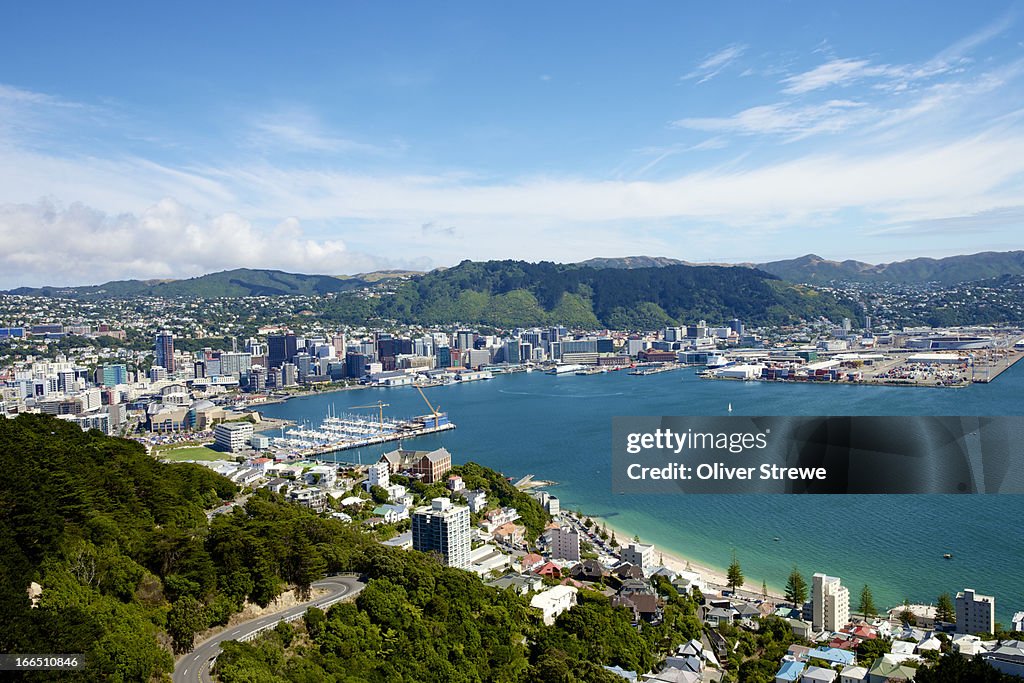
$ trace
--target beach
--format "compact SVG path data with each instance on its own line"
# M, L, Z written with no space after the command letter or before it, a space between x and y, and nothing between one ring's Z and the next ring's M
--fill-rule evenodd
M728 591L728 581L725 570L711 567L665 549L654 543L658 564L676 572L691 571L699 573L709 591L720 592L724 589ZM622 545L627 545L636 536L640 537L641 543L645 542L642 534L636 533L643 530L634 530L623 529L610 523L605 518L584 515L584 518L590 517L598 526L604 525L610 534L614 532L617 541ZM745 575L745 582L738 592L743 597L760 598L764 596L761 590L761 581ZM782 591L768 583L767 599L776 603L786 602Z

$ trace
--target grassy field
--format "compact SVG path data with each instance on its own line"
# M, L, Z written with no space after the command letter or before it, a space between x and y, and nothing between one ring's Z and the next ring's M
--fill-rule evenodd
M196 460L206 461L223 460L233 460L232 454L218 451L206 446L195 446L161 450L158 454L159 457L173 461Z

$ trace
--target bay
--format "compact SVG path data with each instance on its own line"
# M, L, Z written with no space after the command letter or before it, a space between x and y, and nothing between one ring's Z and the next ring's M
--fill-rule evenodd
M549 490L560 498L563 508L608 518L609 522L673 553L715 568L725 568L734 549L750 587L764 582L780 591L794 565L807 577L819 571L843 578L855 607L862 585L870 584L877 606L894 606L904 601L933 603L941 592L955 593L967 587L996 597L997 620L1009 627L1011 614L1024 609L1024 534L1019 523L1024 497L1015 495L876 495L872 496L748 495L613 495L611 489L611 417L619 415L724 415L731 403L735 415L1019 415L1024 407L1024 363L1019 363L990 384L951 389L712 381L699 379L691 369L640 377L618 372L587 376L549 376L538 372L500 375L491 380L425 389L430 402L448 412L458 429L405 442L402 447L420 449L447 447L456 463L472 460L514 477L530 474L559 484ZM318 425L328 411L385 401L385 415L404 418L428 412L416 389L405 387L335 392L298 398L260 408L265 415ZM396 443L337 454L339 460L371 462Z

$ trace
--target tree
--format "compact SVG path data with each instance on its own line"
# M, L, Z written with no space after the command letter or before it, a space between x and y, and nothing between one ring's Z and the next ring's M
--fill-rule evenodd
M167 622L167 629L173 640L173 646L176 653L183 653L192 649L195 633L206 627L205 615L202 603L190 596L184 596L175 602L168 613Z
M743 586L745 579L741 568L734 551L732 556L732 560L727 573L727 579L728 585L733 592Z
M766 582L764 579L762 582L762 595L763 599L767 599L768 595L768 591Z
M806 582L795 565L788 578L785 590L785 594L786 600L793 604L794 608L800 608L806 602L808 595L808 591Z
M866 619L875 616L877 610L873 601L873 596L870 588L866 583L862 589L860 597L859 610L862 616Z
M913 612L909 608L909 602L906 598L903 603L903 608L898 616L901 622L911 626L916 626L916 617Z
M949 593L943 593L938 596L935 619L937 622L950 623L955 623L956 619L956 615L954 605Z

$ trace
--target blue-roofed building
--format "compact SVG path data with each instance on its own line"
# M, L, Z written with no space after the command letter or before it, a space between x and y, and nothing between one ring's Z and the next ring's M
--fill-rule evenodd
M856 663L856 657L854 652L832 647L826 647L822 648L817 648L812 650L807 653L808 658L816 658L828 662L831 666L839 665L846 666Z
M792 683L798 681L805 667L804 663L793 661L785 661L775 676L775 683Z
M639 680L637 672L623 669L621 666L603 666L604 669L628 681L637 681Z

